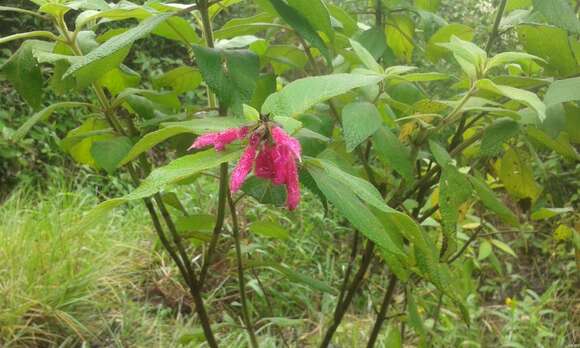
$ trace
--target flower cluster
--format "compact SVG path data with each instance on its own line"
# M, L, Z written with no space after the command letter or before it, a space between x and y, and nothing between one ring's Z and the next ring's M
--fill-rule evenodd
M297 166L296 161L301 161L301 147L299 142L285 132L282 128L266 123L251 131L249 127L233 128L220 132L209 133L199 136L190 148L201 148L211 145L218 151L224 150L225 146L237 140L248 138L248 144L231 176L230 185L230 190L235 193L240 189L247 176L253 169L256 176L270 181L276 185L285 185L287 194L287 206L289 210L295 209L300 202L300 191Z

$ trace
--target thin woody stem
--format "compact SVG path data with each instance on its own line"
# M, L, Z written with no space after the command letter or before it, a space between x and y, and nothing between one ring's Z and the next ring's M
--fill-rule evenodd
M246 330L250 338L250 341L252 348L257 348L259 345L254 330L249 311L247 301L245 287L245 280L243 260L241 249L239 227L236 210L231 194L228 189L227 198L231 216L232 218L232 229L236 253L238 276L238 283L242 308L242 316Z

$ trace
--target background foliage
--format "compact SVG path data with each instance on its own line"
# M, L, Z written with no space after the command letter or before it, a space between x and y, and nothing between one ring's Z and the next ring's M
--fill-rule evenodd
M197 346L206 344L195 293L187 276L174 262L188 262L199 272L211 268L200 289L219 346L325 346L326 337L336 346L359 347L376 338L378 346L572 346L579 343L578 282L580 238L578 234L580 110L580 28L577 2L562 0L530 1L324 1L280 0L199 2L191 13L158 2L48 1L13 1L0 6L0 183L1 187L0 270L0 344L7 346ZM229 163L240 157L237 147L217 155L212 149L189 155L186 151L196 135L256 121L259 110L300 139L305 156L301 170L304 198L298 212L283 211L284 192L251 177L233 208L226 209L222 185ZM169 248L158 240L159 229L152 227L141 200L158 212L168 236L173 222L180 238ZM170 257L165 251L178 248L182 240L190 257ZM214 43L209 39L206 17L211 18ZM210 239L222 231L214 251Z

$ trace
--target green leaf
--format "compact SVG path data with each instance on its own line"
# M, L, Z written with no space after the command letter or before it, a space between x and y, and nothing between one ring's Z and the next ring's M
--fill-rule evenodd
M516 253L513 250L510 246L505 243L501 241L496 239L492 239L491 242L494 246L506 253L514 257L517 257Z
M271 204L277 206L284 206L286 199L286 193L284 188L280 185L276 185L272 184L270 180L264 180L254 176L250 176L244 183L242 187L242 191L246 193L255 199L259 202L265 204Z
M483 90L502 95L526 105L533 109L537 114L540 120L543 121L546 117L546 107L536 94L525 90L508 86L498 85L488 79L483 79L476 82L477 87Z
M7 60L5 64L0 67L0 70L12 84L16 90L31 107L37 109L42 105L42 88L43 82L40 69L33 55L33 49L38 45L39 41L31 40L24 42L16 52ZM44 41L40 43L45 44Z
M501 160L499 174L500 179L509 193L516 198L519 199L530 198L533 202L537 199L540 193L541 189L536 182L534 178L533 171L528 162L521 154L512 148L510 148Z
M456 238L456 232L459 215L460 207L471 197L472 187L465 174L463 174L456 168L452 166L445 166L442 170L439 187L440 191L439 196L439 210L441 214L441 223L443 232L447 238L447 248L444 258L456 252L457 245Z
M352 18L350 14L342 8L331 3L328 3L327 6L331 15L342 24L342 30L344 34L350 37L358 30L358 25L356 20Z
M535 140L539 142L543 145L570 160L574 161L580 158L574 147L570 143L568 135L566 133L562 133L555 139L551 137L540 129L533 127L528 127L527 132L530 137Z
M536 60L543 61L543 59L539 57L527 53L521 52L504 52L496 55L489 60L487 69L491 69L498 66L504 65L510 63L526 60Z
M332 28L329 12L324 2L320 0L288 0L288 4L299 12L310 24L314 29L325 34L332 43L334 40L335 34Z
M384 71L382 67L377 62L370 52L363 46L355 40L350 39L349 41L351 46L358 57L363 64L369 69L381 75Z
M92 145L91 150L91 154L97 166L106 170L110 174L114 172L120 162L127 154L132 147L132 143L130 139L126 137L118 137L100 141L95 141Z
M172 126L163 128L153 132L149 133L144 136L134 145L130 149L123 158L119 161L118 166L121 166L126 164L133 160L143 153L149 150L160 143L176 135L180 134L189 133L194 133L190 127L179 126L175 125L177 126Z
M385 232L383 225L371 211L363 202L366 198L370 198L369 204L374 205L383 205L389 209L379 196L372 193L373 186L361 179L352 176L331 165L327 162L312 160L308 162L307 169L314 179L318 187L327 199L336 206L339 211L345 216L352 225L381 248L393 255L405 256L403 251L398 248L389 234ZM326 172L330 169L333 172ZM324 167L319 166L324 163ZM339 174L334 177L333 174Z
M150 175L141 182L140 186L125 197L128 200L138 199L150 196L158 192L168 185L172 184L189 177L201 171L216 167L220 164L239 158L241 150L237 149L230 149L218 152L213 149L209 149L194 154L181 157L162 167L159 167L152 171Z
M105 220L105 219L113 209L127 202L124 198L115 198L103 202L98 205L92 209L83 217L79 223L76 228L80 231L84 231L89 230Z
M303 38L312 46L318 49L325 58L330 65L332 60L329 51L321 37L317 33L315 29L307 19L296 9L290 6L281 0L268 0L273 6L282 19L287 23Z
M573 210L575 209L567 207L569 208L541 208L538 210L532 213L531 218L533 221L544 220L549 219L556 216L575 211Z
M65 78L70 75L75 74L77 78L83 80L88 79L90 82L82 81L87 84L99 77L103 73L117 67L123 60L128 53L131 44L147 35L161 23L174 14L172 13L163 13L146 19L137 26L119 35L115 36L87 54L80 60L70 66L63 76Z
M420 9L427 11L434 12L436 12L440 6L441 0L415 0L415 6Z
M570 1L566 0L533 0L534 9L540 12L546 19L550 23L574 33L580 34L580 23L573 8L570 5Z
M174 122L170 122L162 123L162 127L180 127L189 129L192 133L197 134L201 134L209 132L216 132L225 130L231 128L235 128L243 126L246 122L242 119L233 117L203 117L205 118L194 119L186 121Z
M289 239L289 232L278 224L271 222L262 221L260 222L254 222L248 227L251 232L258 234L262 236L269 237L277 239Z
M138 86L141 79L141 76L137 73L123 64L122 64L117 68L111 70L99 79L100 84L108 90L114 95L117 95L127 88L132 88Z
M379 159L386 165L399 173L403 178L409 182L414 181L413 168L413 162L409 148L403 145L395 134L385 127L381 127L373 136L373 145Z
M249 105L256 109L256 110L260 110L264 102L268 96L276 91L276 76L273 74L263 74L258 78L255 90Z
M73 159L78 163L90 166L92 168L98 169L98 167L91 151L94 142L108 140L114 137L107 123L102 119L93 116L85 120L82 125L68 132L67 137L60 143L63 150L70 154Z
M249 50L224 50L197 46L193 46L194 51L197 58L197 63L205 82L216 94L223 105L232 109L235 115L243 115L242 104L249 102L253 96L259 74L259 61L257 56Z
M546 76L552 76L566 77L576 73L580 70L577 62L569 42L568 33L562 29L550 26L526 24L522 24L517 26L517 32L520 42L528 53L535 55L544 59L545 63L540 62L540 65L546 67Z
M494 121L484 132L481 144L481 154L484 156L493 156L497 154L501 151L503 143L518 134L519 130L519 124L510 118L501 118Z
M179 94L189 91L193 91L201 84L202 80L201 73L196 69L186 66L183 66L176 68L169 71L160 76L153 79L153 86L158 89L163 87L170 88L175 92Z
M481 261L485 259L491 255L492 251L492 246L489 241L485 240L483 240L480 245L479 249L478 260Z
M380 127L382 123L382 120L379 112L373 104L366 102L354 102L345 106L342 111L342 123L347 152L352 152L356 147L375 133Z
M407 295L407 310L408 316L407 320L409 325L415 332L419 337L419 347L425 347L426 345L427 334L424 326L423 321L418 312L414 296L410 291Z
M457 61L461 66L464 71L472 80L479 76L484 69L487 59L487 53L475 44L471 42L463 40L454 35L453 35L449 43L438 43L437 45L445 48L451 51Z
M280 91L269 96L263 104L262 109L262 114L272 114L280 116L295 117L304 112L316 104L349 91L353 89L377 83L382 80L382 76L376 76L338 73L330 75L311 77L296 80L287 85Z
M514 213L510 209L506 207L504 203L498 199L494 193L488 186L484 181L476 177L468 176L468 180L469 179L476 193L477 193L483 204L486 207L497 214L503 221L513 226L518 226L518 220Z
M449 166L453 163L453 159L452 158L447 151L442 145L435 141L431 140L429 140L429 146L432 154L438 164L443 168L445 168Z
M12 140L17 141L26 135L31 128L37 123L50 117L57 109L64 108L75 108L91 106L93 105L85 103L79 102L60 102L47 107L39 111L26 120L26 121L12 136Z
M449 42L452 37L455 36L465 41L469 41L473 40L474 34L473 29L465 25L457 23L452 23L438 29L429 39L426 50L426 57L433 62L436 62L445 57L449 53L446 49L439 46L438 44Z
M387 44L393 51L396 56L401 60L408 63L411 62L414 48L413 38L415 31L415 25L413 21L410 17L402 15L391 15L387 17L386 25L387 23L386 32Z
M433 72L429 72L427 73L412 73L399 77L402 79L409 82L426 82L433 81L446 80L450 78L449 74Z
M195 30L192 26L186 19L174 16L175 17L169 17L166 21L159 24L156 28L152 30L152 34L166 38L172 40L181 42L185 44L198 44L201 40L198 36Z
M311 288L311 289L335 295L338 292L328 284L299 273L282 264L266 263L262 265L265 267L269 267L283 274L290 280L299 283L303 284Z
M567 102L580 100L580 77L579 77L555 81L551 84L545 94L544 101L547 107L557 104Z
M180 236L186 238L191 238L203 242L209 242L211 239L211 233L214 227L216 218L215 216L206 214L197 214L193 215L183 216L176 220L175 223L176 230L178 231Z

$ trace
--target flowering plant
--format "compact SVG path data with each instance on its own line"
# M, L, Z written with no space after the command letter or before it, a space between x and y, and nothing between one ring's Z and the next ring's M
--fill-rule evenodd
M230 187L231 192L235 193L241 188L247 176L253 169L256 176L270 181L276 185L285 185L287 195L287 208L292 211L298 206L300 199L300 190L297 166L296 162L301 160L301 147L298 140L289 135L279 126L269 122L265 122L251 129L249 127L233 128L220 132L207 133L198 137L190 148L200 149L212 144L217 151L223 151L227 145L237 140L247 139L248 143L231 176Z

